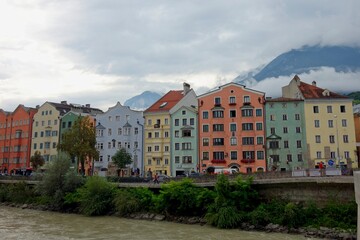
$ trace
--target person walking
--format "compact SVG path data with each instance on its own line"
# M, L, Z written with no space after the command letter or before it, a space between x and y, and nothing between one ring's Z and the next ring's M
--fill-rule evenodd
M157 172L154 176L154 181L153 179L154 184L159 184L158 175L158 174Z

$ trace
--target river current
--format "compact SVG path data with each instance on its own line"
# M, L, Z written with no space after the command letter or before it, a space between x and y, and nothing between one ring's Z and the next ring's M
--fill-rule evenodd
M191 240L211 239L215 240L219 239L223 240L232 239L257 240L264 239L268 240L297 239L307 239L302 236L285 234L241 231L236 229L232 230L221 230L210 226L190 225L168 222L137 220L114 217L115 216L89 217L73 214L65 214L54 212L49 212L27 209L23 209L0 206L0 239L13 240L45 240L100 239L109 240L114 239L155 240L178 240L182 239Z

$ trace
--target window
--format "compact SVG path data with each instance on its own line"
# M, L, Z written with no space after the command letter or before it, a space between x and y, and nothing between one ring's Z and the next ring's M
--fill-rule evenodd
M284 148L289 148L289 143L286 139L284 142Z
M269 148L271 149L275 149L279 148L279 141L269 141Z
M270 132L273 136L276 132L274 127L273 127L271 129L270 127Z
M301 133L301 127L296 127L296 133Z
M160 148L157 144L155 147L154 145L154 151L157 152L161 149Z
M207 138L203 138L203 146L209 146L209 139Z
M169 124L169 119L167 118L164 119L164 124L167 125Z
M341 105L340 107L340 111L341 113L345 113L346 112L345 107L345 105Z
M256 123L256 129L257 131L261 131L263 129L262 125L263 127L262 123Z
M150 119L148 119L148 125L152 125L152 120Z
M263 137L258 137L256 138L257 140L257 144L259 145L263 145L264 144Z
M283 127L283 133L288 133L288 128L287 127Z
M283 120L286 121L287 119L287 115L285 114L283 114Z
M36 151L37 148L37 144L35 142L33 146Z
M209 117L208 111L203 111L203 119L208 119L208 115Z
M183 156L183 163L187 164L188 163L192 163L192 156Z
M194 118L190 118L190 125L193 126L195 125L195 119Z
M118 144L117 148L120 149L122 148L122 142L119 141Z
M131 132L131 128L129 127L125 127L124 130L124 134L125 136L129 136Z
M275 115L270 115L270 121L275 121L276 118Z
M319 107L317 106L313 106L313 113L319 113Z
M336 157L336 153L334 152L330 152L330 157L331 159L335 159Z
M43 149L43 143L40 143L40 149Z
M191 130L182 130L182 137L191 137Z
M315 128L319 128L320 126L320 121L318 120L314 120L314 124Z
M51 130L45 130L45 137L50 137L51 135Z
M332 113L332 106L327 106L327 113Z
M230 140L230 144L233 146L237 145L237 138L235 137L231 137Z
M244 96L244 103L250 103L250 96Z
M182 115L186 115L186 111L184 110L182 110Z
M224 144L224 138L214 138L213 141L213 145L216 146L223 146Z
M51 120L48 120L48 126L52 125L51 124Z
M265 158L264 155L264 151L257 151L257 159L259 160L263 160Z
M42 130L40 133L40 137L44 137L44 132Z
M160 163L161 159L159 158L157 158L156 161L156 165L160 165Z
M219 97L215 97L214 101L215 105L219 106L220 104L221 106L221 98Z
M174 135L175 135L176 138L180 137L179 136L179 132L180 131L176 130Z
M214 110L213 113L213 118L223 118L224 116L224 111L222 110Z
M321 143L321 136L320 135L316 135L315 138L315 142L317 143Z
M191 150L192 148L191 147L191 143L189 142L187 143L182 143L182 150Z
M148 134L148 138L152 138L152 133L150 131Z
M179 126L179 119L175 119L174 125L177 126Z
M137 127L135 127L134 130L134 135L138 135L139 131Z
M328 120L328 126L329 128L333 128L333 120Z
M187 126L187 119L182 119L182 126Z
M214 124L213 127L213 131L224 131L224 124Z
M297 148L302 148L302 144L301 140L297 140Z
M110 127L108 130L108 136L111 136L112 134L112 129Z
M316 154L317 159L321 159L322 157L322 152L321 151L317 151Z
M152 147L150 146L147 147L147 152L152 152ZM176 145L175 144L175 146L176 146Z
M253 123L243 123L242 126L242 130L244 131L253 130Z
M330 135L329 138L330 143L335 143L335 139L334 135Z
M303 160L303 158L302 154L297 154L297 158L298 162L302 162Z
M235 132L237 128L237 127L236 123L230 123L230 130L231 132Z
M209 160L209 152L203 152L202 155L202 159L205 160Z
M348 135L343 135L343 141L344 143L348 143L349 142Z
M175 143L175 150L180 150L180 143Z
M137 149L138 149L139 146L138 141L134 141L134 148ZM166 147L165 146L165 148L166 148Z
M38 137L38 133L36 131L34 134L34 138L37 138Z
M350 157L349 151L344 151L344 155L345 159L349 159Z
M256 116L259 116L257 117L262 116L262 109L256 109Z
M236 116L236 110L230 110L230 118L235 118Z
M160 133L159 132L155 132L154 134L154 138L159 138L160 137Z
M242 111L242 117L249 117L253 116L253 109L244 109L240 110Z
M225 154L224 156L224 152L213 152L213 159L216 160L224 160Z
M287 160L288 162L292 162L292 155L291 154L287 154Z
M165 161L165 165L168 165L169 163L169 159L165 158L164 163Z
M152 160L150 159L148 159L148 165L151 165L152 164Z
M111 142L108 142L108 149L111 149L111 145L112 146Z
M164 137L167 138L169 138L169 132L167 131L164 132Z
M180 157L179 156L175 156L175 163L178 163L176 164L180 163Z
M209 132L209 125L203 125L203 132Z
M254 145L254 138L252 137L243 137L242 140L242 145Z
M229 99L229 103L231 104L235 104L236 102L236 98L233 96L232 95Z
M237 160L237 151L231 151L230 154L230 159L233 160Z
M342 127L347 127L347 120L346 119L342 119Z
M300 120L300 114L295 114L295 120Z
M52 131L52 136L57 136L58 135L58 131Z
M115 117L116 121L120 121L120 116L117 116Z
M243 151L243 159L255 159L255 152L253 151Z

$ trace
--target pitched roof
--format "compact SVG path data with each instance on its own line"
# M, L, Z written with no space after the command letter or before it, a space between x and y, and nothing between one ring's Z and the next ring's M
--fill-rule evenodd
M299 89L301 92L305 100L306 99L327 99L338 98L347 99L348 97L329 91L330 90L320 88L316 86L316 82L314 85L312 85L302 82L300 82Z
M183 90L171 90L151 106L147 109L143 113L156 112L168 111L172 108L184 97L183 92Z

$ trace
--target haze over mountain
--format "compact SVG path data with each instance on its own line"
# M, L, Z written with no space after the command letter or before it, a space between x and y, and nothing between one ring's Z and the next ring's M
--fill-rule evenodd
M360 90L359 78L360 74L360 47L338 46L306 46L299 49L295 49L281 54L272 60L269 64L261 66L237 77L233 81L261 91L272 92L275 87L279 88L274 95L279 95L282 86L288 83L295 74L298 74L302 80L316 81L320 81L319 87L328 88L341 93L348 93L356 90ZM340 87L334 84L337 80L348 83Z
M146 109L162 97L162 94L150 91L146 91L138 95L137 95L125 101L124 105L129 107L134 110L144 110Z

